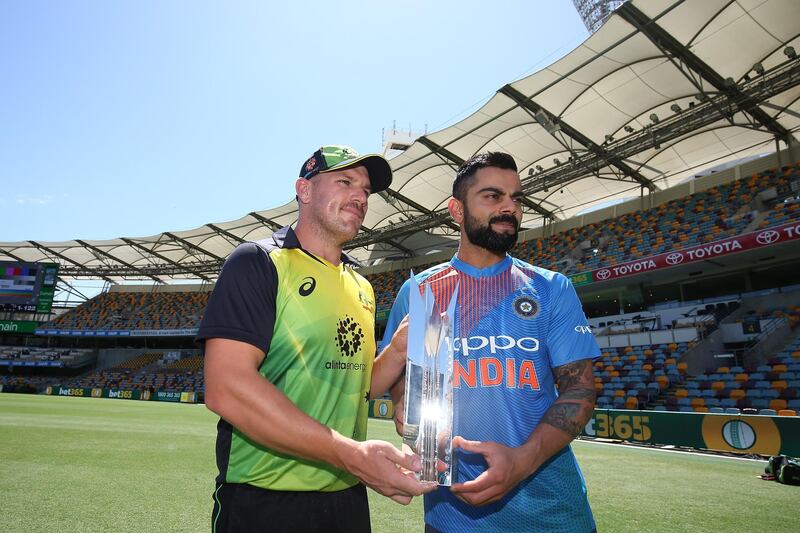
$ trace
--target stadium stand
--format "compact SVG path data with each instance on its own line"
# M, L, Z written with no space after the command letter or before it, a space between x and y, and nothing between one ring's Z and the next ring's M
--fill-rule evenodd
M97 371L64 384L73 387L136 390L179 392L191 391L204 392L204 379L202 369L202 356L192 356L169 363L165 362L163 352L151 352L137 356L116 367Z
M53 330L129 330L152 329L178 329L198 327L209 296L208 292L175 292L157 293L110 292L103 293L74 309L56 318L42 327Z
M693 368L693 348L721 327L742 333L745 324L786 324L788 331L800 332L800 306L791 303L769 307L740 293L706 300L670 302L635 313L589 318L604 353L595 363L597 402L599 408L638 409L723 413L770 412L780 416L795 416L800 410L800 336L792 334L791 343L767 354L756 364ZM767 171L716 186L651 208L518 243L512 253L538 266L572 274L616 264L796 220L800 212L800 204L790 191L790 180L800 178L800 168L797 164ZM197 328L210 293L189 290L181 292L127 292L121 290L103 293L42 326L51 330L176 330ZM55 382L78 387L203 393L203 357L194 355L176 360L167 359L162 352L148 352L118 364L76 377L2 376L5 390L25 387L34 390ZM375 288L377 309L386 312L408 273L404 267L366 275ZM91 356L75 350L0 348L0 361L67 360ZM720 345L738 354L762 339L763 335ZM436 262L414 266L418 273Z
M776 191L776 198L783 198L792 180L800 179L800 162L730 182L644 210L561 232L547 238L537 238L518 243L511 253L533 264L569 275L604 267L730 237L756 229L789 222L800 214L800 203L792 196L772 204L762 200L762 191ZM391 271L367 276L375 289L378 310L388 308L407 275L400 271ZM422 271L432 264L415 267L415 271Z

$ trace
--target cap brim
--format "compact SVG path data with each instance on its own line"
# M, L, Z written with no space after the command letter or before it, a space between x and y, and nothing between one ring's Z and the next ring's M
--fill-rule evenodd
M387 189L390 185L392 181L392 173L391 168L387 160L382 156L375 154L368 154L363 156L340 163L320 172L325 173L333 171L337 171L358 166L364 166L367 170L369 176L371 188L371 193L376 193Z

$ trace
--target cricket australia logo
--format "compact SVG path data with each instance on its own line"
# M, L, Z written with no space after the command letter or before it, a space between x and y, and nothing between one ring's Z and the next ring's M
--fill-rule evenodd
M362 328L352 317L346 314L344 318L339 319L336 334L335 340L342 356L353 357L360 349L363 343L364 335Z
M513 301L513 310L518 317L525 319L534 319L539 313L540 308L538 302L534 299L528 296L520 296Z

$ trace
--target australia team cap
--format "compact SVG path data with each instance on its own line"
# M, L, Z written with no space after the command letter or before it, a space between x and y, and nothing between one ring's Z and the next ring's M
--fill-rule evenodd
M309 179L321 173L342 170L357 166L364 166L367 170L371 186L371 193L376 193L385 190L390 186L392 179L391 167L385 158L376 154L369 154L361 156L352 147L337 145L327 145L314 152L301 168L299 178Z

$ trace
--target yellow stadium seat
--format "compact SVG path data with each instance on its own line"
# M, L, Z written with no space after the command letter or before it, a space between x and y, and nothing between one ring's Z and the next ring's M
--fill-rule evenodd
M700 397L696 397L691 399L691 406L694 407L698 407L703 406L705 405L704 398Z
M677 389L675 392L675 397L678 398L684 398L688 396L688 390L686 389Z
M744 382L748 381L749 377L749 374L745 373L740 373L736 374L735 379L738 382Z
M726 366L722 366L717 368L717 373L728 373L730 372L730 368Z
M625 395L625 391L623 390L616 390L614 394L615 397L624 397Z
M708 411L708 407L704 406L697 406L693 407L694 411L698 413L707 413Z
M746 393L744 389L732 389L730 393L730 398L736 400L744 398L746 395Z
M773 389L780 391L787 388L788 386L788 382L784 380L775 380L777 381L773 381L771 385Z
M638 407L638 400L635 396L631 396L626 399L625 404L625 408L628 409L637 409Z
M680 373L684 374L687 372L688 368L688 364L684 362L682 362L677 364L677 368Z
M783 364L775 364L777 365L773 365L773 372L781 373L786 371L787 373L788 369L787 365Z
M778 411L778 415L781 416L797 416L797 412L795 410L789 409L782 409Z
M711 389L717 391L721 390L725 388L725 382L721 381L716 381L711 384Z
M775 398L777 399L772 399L769 404L770 408L775 410L776 411L787 409L787 401L783 399L779 398Z

